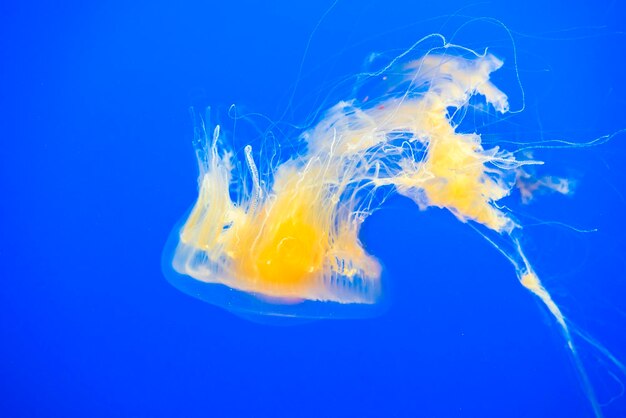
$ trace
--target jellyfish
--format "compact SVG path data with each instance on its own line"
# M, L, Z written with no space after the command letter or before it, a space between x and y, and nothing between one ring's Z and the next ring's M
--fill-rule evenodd
M172 234L165 249L163 262L167 277L175 286L196 297L239 313L322 318L370 315L384 298L382 263L366 250L358 237L365 218L383 206L387 197L395 193L410 199L422 210L433 207L449 210L459 221L470 225L510 261L520 284L537 297L558 323L596 416L602 413L573 341L571 327L531 264L522 247L522 228L515 215L499 202L517 189L525 201L544 188L565 194L571 192L568 179L534 177L532 167L544 163L516 150L483 144L481 134L460 129L455 117L473 106L482 106L502 116L510 111L507 95L494 84L490 76L504 65L502 60L487 51L481 53L446 43L410 60L406 52L392 59L379 70L358 75L366 82L376 85L377 96L354 97L336 102L286 147L264 147L262 152L249 143L236 150L222 126L212 122L210 115L197 118L194 143L199 170L198 199ZM613 358L622 371L624 366ZM284 148L291 149L285 157Z

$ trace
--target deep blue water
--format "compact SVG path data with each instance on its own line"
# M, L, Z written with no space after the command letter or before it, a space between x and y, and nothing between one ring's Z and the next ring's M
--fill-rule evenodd
M241 108L299 124L322 104L314 99L345 75L359 72L371 51L400 52L426 34L439 31L455 42L504 56L506 65L496 78L516 110L524 103L512 69L516 57L527 110L512 123L476 126L490 135L513 140L563 139L581 143L625 128L626 8L618 1L430 2L388 0L332 3L327 1L215 2L3 2L0 6L0 318L0 416L13 417L197 417L586 417L593 416L558 327L542 305L518 284L511 266L481 236L446 212L433 209L421 212L403 199L393 199L365 224L362 238L369 251L383 262L391 288L390 307L377 318L311 322L288 327L254 323L177 291L161 275L161 251L172 228L196 197L196 172L188 107L237 105ZM530 258L567 317L599 341L620 360L626 360L626 238L626 135L619 135L598 147L544 151L538 154L555 173L577 179L576 193L570 197L548 195L523 208ZM626 417L626 400L620 395L626 376L589 344L577 338L579 352L607 417ZM589 232L583 232L545 221L557 221ZM495 19L508 26L513 39Z

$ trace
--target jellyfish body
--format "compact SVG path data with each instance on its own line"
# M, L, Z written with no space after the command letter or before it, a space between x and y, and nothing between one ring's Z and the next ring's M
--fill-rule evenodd
M490 81L490 74L502 66L502 61L490 54L460 55L430 53L416 60L394 65L371 77L386 82L386 92L379 99L342 101L330 108L318 122L300 135L298 151L278 164L260 161L268 175L262 176L250 144L242 150L232 150L219 124L209 128L203 120L196 132L196 150L199 166L199 196L181 228L175 231L175 245L166 260L176 274L202 283L226 286L233 297L243 292L289 310L299 303L314 301L336 307L375 304L381 297L381 266L378 260L366 252L358 238L362 222L382 203L375 197L380 189L410 197L422 209L434 206L448 209L461 221L474 223L496 234L510 236L517 227L516 221L496 204L513 189L521 166L540 163L533 160L517 160L512 153L496 148L484 149L479 134L458 132L451 119L451 110L465 108L476 95L500 114L508 111L507 96ZM531 270L525 263L516 262L519 277L527 277ZM213 290L207 287L191 292L210 301ZM237 303L218 303L237 310ZM386 74L394 75L392 84Z

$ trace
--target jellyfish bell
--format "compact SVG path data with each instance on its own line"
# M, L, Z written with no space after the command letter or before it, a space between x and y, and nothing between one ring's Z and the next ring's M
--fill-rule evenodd
M338 275L326 278L310 274L305 278L294 276L288 265L294 261L287 260L286 272L278 276L262 276L256 280L236 275L217 262L211 260L207 254L182 241L181 236L189 216L185 216L171 232L164 249L162 259L162 270L168 282L184 293L224 309L251 321L275 325L287 325L298 324L316 319L339 319L362 318L377 316L384 312L389 305L388 292L383 292L379 282L364 289L364 281L353 278L349 281L347 277Z

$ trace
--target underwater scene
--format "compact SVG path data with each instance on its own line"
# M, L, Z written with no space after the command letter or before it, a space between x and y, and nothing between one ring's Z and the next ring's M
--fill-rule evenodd
M0 141L0 180L5 196L0 207L1 417L626 417L626 116L626 79L626 6L614 1L494 2L327 1L325 2L42 2L0 5Z

